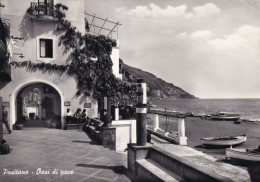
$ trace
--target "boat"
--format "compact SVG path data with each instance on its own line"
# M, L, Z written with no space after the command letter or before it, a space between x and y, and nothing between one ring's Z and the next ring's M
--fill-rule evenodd
M245 135L239 135L237 136L231 136L219 137L215 137L201 138L201 145L206 146L221 146L219 147L232 146L239 145L245 142L246 142L247 136Z
M211 114L210 116L212 120L231 120L235 121L239 119L240 117L240 115L235 113L225 112L219 112L215 114Z
M260 162L260 147L257 149L239 149L227 148L226 151L226 158L229 159L237 159L246 161L251 162Z
M189 112L188 112L184 114L188 117L193 117L195 115L193 113Z
M237 120L233 122L235 123L233 124L241 124L241 120Z

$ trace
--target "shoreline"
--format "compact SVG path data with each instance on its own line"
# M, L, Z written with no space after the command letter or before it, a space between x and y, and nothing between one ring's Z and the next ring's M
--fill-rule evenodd
M150 100L150 105L155 109L160 109L164 110L167 109L167 111L177 111L181 113L191 113L197 116L208 116L212 114L214 114L218 112L225 112L236 113L240 115L240 120L245 121L251 121L260 122L260 111L255 108L260 108L260 99L205 99L178 99L174 100Z
M247 134L247 141L240 145L233 147L234 148L257 148L260 144L260 123L254 122L241 122L241 124L234 124L233 121L224 121L214 120L202 119L198 117L187 117L185 121L185 126L187 141L188 145L187 146L216 158L219 160L225 160L225 156L226 148L206 148L202 146L201 147L200 138L209 137L216 137L231 136ZM168 120L169 124L167 126L166 122L165 117L160 116L160 128L169 131L178 131L178 118L172 118Z

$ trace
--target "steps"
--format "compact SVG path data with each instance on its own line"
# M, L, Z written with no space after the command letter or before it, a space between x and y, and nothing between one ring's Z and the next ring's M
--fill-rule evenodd
M141 159L136 161L137 167L137 173L141 173L143 177L143 174L148 174L146 175L145 175L148 181L157 181L176 182L183 182L184 180L179 176L175 174L169 170L157 163L151 159Z
M143 178L143 181L198 181L223 182L240 181L244 180L238 180L232 176L220 174L209 168L213 166L208 165L208 162L212 163L209 159L201 160L205 158L199 156L194 159L201 161L204 165L197 165L195 161L187 160L191 157L180 157L155 146L138 146L135 144L128 144L128 169L133 172L137 176ZM180 152L180 150L176 150L176 152ZM247 178L242 178L247 180ZM245 180L243 181L249 181Z
M45 120L37 119L30 119L32 120L28 120L24 123L24 127L41 127L45 128L46 127L46 123Z

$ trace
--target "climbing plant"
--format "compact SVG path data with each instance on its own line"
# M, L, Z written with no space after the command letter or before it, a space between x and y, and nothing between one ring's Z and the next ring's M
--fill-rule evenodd
M98 104L102 104L102 100L104 96L113 97L118 97L119 93L129 94L133 95L134 85L124 84L121 80L116 78L112 71L112 66L113 64L110 56L112 51L112 48L116 46L116 42L108 37L101 35L81 34L76 27L71 24L71 22L66 19L65 11L69 8L61 3L55 5L54 15L58 20L55 31L61 34L59 41L59 46L63 46L66 52L70 52L69 61L66 65L61 65L41 63L35 64L30 61L18 62L11 62L10 64L16 67L26 67L28 71L34 72L38 70L42 71L43 73L47 72L51 74L56 73L62 76L64 73L76 79L77 83L77 89L76 96L90 96L98 100ZM26 13L31 13L30 8Z

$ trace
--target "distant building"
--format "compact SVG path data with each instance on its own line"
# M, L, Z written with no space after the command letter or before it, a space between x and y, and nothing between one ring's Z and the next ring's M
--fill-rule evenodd
M1 61L6 60L20 62L29 60L33 63L45 63L61 65L65 65L70 53L65 52L62 46L58 46L60 34L54 31L56 26L57 20L53 13L54 4L61 3L70 8L66 12L66 19L70 21L83 35L86 31L85 12L85 0L79 0L75 1L67 0L31 0L31 2L27 0L1 0L5 7L0 9L0 17L8 21L10 25L10 35L5 35L5 40L1 32L0 39ZM88 117L98 117L97 102L91 98L82 99L74 97L77 90L75 79L64 74L63 75L44 73L40 71L34 72L30 72L25 68L15 68L15 66L11 66L10 71L10 80L1 81L0 94L2 98L4 107L8 112L8 120L11 127L17 121L25 117L29 119L48 119L52 117L60 118L60 127L64 126L64 120L63 116L67 108L70 108L73 114L77 108L86 108ZM119 72L119 47L114 47L111 56L113 63L113 73L120 78L122 77ZM6 58L2 47L9 48L10 56ZM32 8L32 15L28 16L27 11L28 8ZM2 23L0 20L0 26L1 30ZM14 47L14 41L17 42Z

